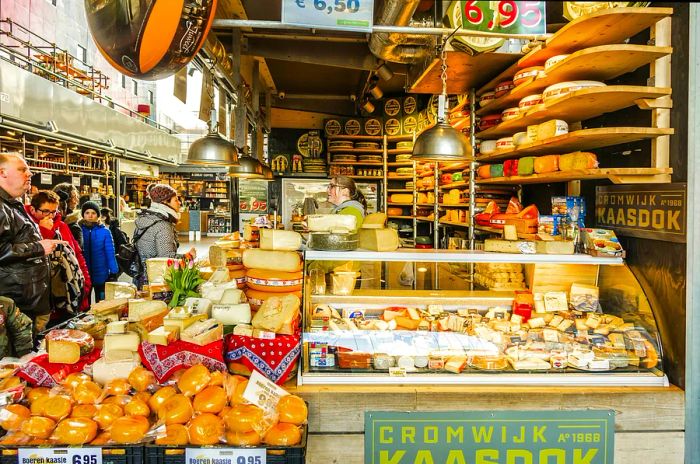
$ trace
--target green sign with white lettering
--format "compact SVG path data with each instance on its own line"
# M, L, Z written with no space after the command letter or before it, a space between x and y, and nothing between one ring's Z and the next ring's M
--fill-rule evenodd
M615 411L611 410L577 410L573 411L474 411L452 412L365 412L365 464L613 464Z

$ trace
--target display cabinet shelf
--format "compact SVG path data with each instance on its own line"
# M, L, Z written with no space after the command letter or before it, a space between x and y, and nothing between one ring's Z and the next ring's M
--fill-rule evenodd
M669 182L669 178L673 171L673 168L601 168L597 169L587 169L581 170L561 171L544 174L534 174L530 176L519 176L503 177L484 179L477 179L477 184L537 184L590 179L608 179L615 184L644 183L664 183Z

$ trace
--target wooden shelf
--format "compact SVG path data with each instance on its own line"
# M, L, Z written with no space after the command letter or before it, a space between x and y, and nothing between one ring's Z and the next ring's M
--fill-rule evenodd
M670 135L674 134L674 129L664 129L637 127L615 127L611 128L604 128L584 129L541 141L519 146L516 149L496 152L489 155L483 155L476 158L481 162L499 160L524 156L554 153L564 153L581 150L589 150L650 139L665 135Z
M351 148L353 149L347 148L329 148L329 153L336 153L359 154L368 154L383 155L383 149L367 149Z
M477 230L501 236L503 235L503 229L499 229L494 227L476 225L473 227ZM529 234L517 233L518 238L524 240L539 240L536 234Z
M439 224L443 226L448 226L461 227L468 228L470 227L468 223L461 223L446 221L439 221Z
M434 192L434 188L424 188L422 189L417 189L416 192Z
M387 204L393 206L413 206L413 203L406 203L394 202L388 201Z
M423 179L424 178L428 178L435 177L435 173L436 172L432 171L426 174L417 174L416 177L419 178Z
M389 142L411 141L413 141L413 135L401 135L399 136L387 136L388 143Z
M468 203L452 204L448 204L440 203L439 206L441 208L469 208L469 204Z
M400 216L388 215L388 218L399 219L413 219L413 216Z
M468 188L469 186L469 182L463 181L462 182L458 182L440 185L439 188L441 189L462 188Z
M549 58L555 56L594 46L619 43L650 27L662 19L673 15L673 8L621 8L605 9L576 19L568 23L547 40L544 44L534 49L518 61L519 68L541 65Z
M589 48L574 53L548 70L545 77L537 79L532 78L516 87L507 94L500 97L477 111L477 115L489 114L501 111L506 108L517 106L519 101L526 96L542 93L544 89L551 85L562 82L576 80L590 80L603 81L613 79L621 75L635 70L640 67L672 53L672 47L661 47L642 45L623 45L607 45Z
M460 171L469 168L470 164L470 163L465 161L465 162L444 163L440 163L439 170L444 172L453 171Z
M389 162L388 161L387 166L392 167L406 167L413 166L413 162L408 161L410 162Z
M582 121L635 105L637 100L647 98L657 98L671 94L671 88L664 88L633 86L608 86L577 90L544 104L542 109L533 109L525 114L478 133L477 138L484 140L502 137L526 130L528 125L536 124L553 119L561 119L569 122Z
M433 223L434 221L434 219L429 219L425 217L415 217L416 221L420 222L424 222Z
M388 180L411 180L414 178L411 174L411 176L388 176Z
M398 148L394 149L388 149L387 152L390 155L411 154L412 154L413 150L411 147L410 149L404 148Z
M416 206L419 207L434 207L434 203L417 203Z
M413 190L411 189L387 189L387 192L399 192L397 193L406 192L413 192Z
M534 174L530 176L516 176L485 179L477 179L477 184L534 184L564 182L579 180L602 179L608 179L615 184L640 183L665 183L670 182L670 175L674 170L671 168L601 168L594 169L563 171L545 174Z
M361 179L374 180L378 180L383 179L383 176L360 176L350 175L352 176L347 176L347 177L355 179Z
M338 140L369 141L373 141L382 142L382 136L377 136L355 135L335 135L329 136L327 138L328 141Z
M369 165L374 166L383 166L383 162L331 162L327 164L334 165L358 165L365 166Z

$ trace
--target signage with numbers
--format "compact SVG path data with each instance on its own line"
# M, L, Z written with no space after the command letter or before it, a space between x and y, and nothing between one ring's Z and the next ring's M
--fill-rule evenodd
M186 448L185 453L185 464L266 464L266 450L263 448L220 448Z
M373 24L374 0L282 0L282 23L322 28L370 32Z
M268 183L264 181L247 179L239 179L239 212L267 213L268 205Z
M96 447L89 447L77 448L73 447L63 448L24 448L20 447L18 450L18 464L102 464L102 448Z
M40 176L40 183L44 185L51 185L52 183L52 175L48 173L41 173Z
M461 7L462 25L463 29L490 32L500 32L514 34L538 35L546 33L546 13L544 1L463 1L459 2Z

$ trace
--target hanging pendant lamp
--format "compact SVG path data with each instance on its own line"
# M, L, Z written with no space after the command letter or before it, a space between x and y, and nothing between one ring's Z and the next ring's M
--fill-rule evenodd
M446 122L447 118L447 67L445 47L447 40L444 41L441 53L441 69L442 93L438 100L438 112L436 125L420 134L414 143L411 159L418 161L464 161L473 158L473 152L469 139L460 131L454 128Z
M268 164L262 163L263 173L263 179L260 180L262 180L270 182L275 180L272 169L267 165Z
M238 164L229 168L228 175L231 177L237 178L260 179L264 177L263 172L263 166L257 159L250 156L245 152L238 158Z
M215 109L214 108L212 98L212 106L210 112L210 117L208 131L207 135L193 142L188 151L188 157L186 163L191 164L217 166L234 166L238 164L238 152L233 143L227 141L218 134Z

